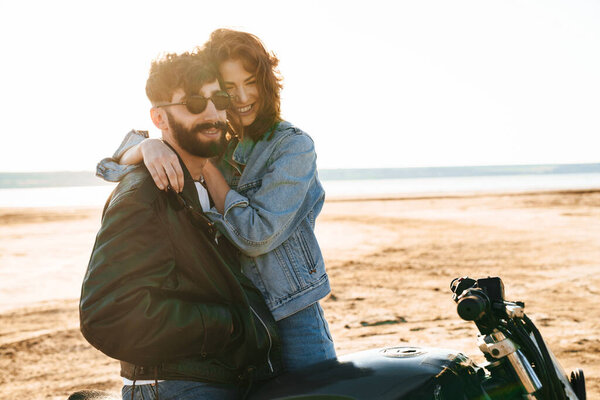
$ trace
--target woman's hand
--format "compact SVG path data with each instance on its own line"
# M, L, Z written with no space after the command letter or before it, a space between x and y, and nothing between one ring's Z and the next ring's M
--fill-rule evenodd
M215 207L219 213L223 214L226 197L229 191L231 190L221 173L211 160L208 160L205 165L202 172L208 190L214 202Z
M155 183L159 189L166 190L169 184L177 192L182 192L184 184L184 175L177 155L165 144L159 139L147 139L140 143L139 147L143 160Z

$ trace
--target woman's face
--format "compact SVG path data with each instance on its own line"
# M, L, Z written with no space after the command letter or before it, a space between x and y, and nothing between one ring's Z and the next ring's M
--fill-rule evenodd
M232 97L232 103L237 113L240 117L243 126L248 126L254 122L257 116L260 106L260 99L256 76L252 73L246 71L241 60L237 59L230 59L221 63L219 70L227 91Z

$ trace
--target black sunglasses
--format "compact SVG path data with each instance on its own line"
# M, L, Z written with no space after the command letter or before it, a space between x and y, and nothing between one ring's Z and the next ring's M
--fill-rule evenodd
M175 105L185 105L188 111L193 114L199 114L203 112L206 108L210 99L217 110L224 110L230 107L231 103L231 97L227 92L223 91L218 91L213 94L208 98L204 97L200 95L195 95L187 97L184 101L180 102L161 105L156 106L157 108Z

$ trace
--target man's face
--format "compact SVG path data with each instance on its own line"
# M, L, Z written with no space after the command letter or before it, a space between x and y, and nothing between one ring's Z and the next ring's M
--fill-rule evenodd
M169 125L173 138L182 149L193 155L206 158L221 154L225 147L226 143L225 132L226 134L226 110L217 110L211 100L209 100L205 110L198 114L193 114L187 109L185 105L174 105L165 110L167 115ZM221 91L218 81L203 85L198 94L206 98L210 98L215 93ZM179 89L174 92L172 99L173 104L187 100L183 89Z

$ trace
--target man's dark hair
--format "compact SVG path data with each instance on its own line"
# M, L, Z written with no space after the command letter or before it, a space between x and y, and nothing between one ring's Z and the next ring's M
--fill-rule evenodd
M148 79L146 83L146 92L147 96L153 105L171 101L173 94L177 89L182 88L185 92L187 96L197 93L203 85L214 81L218 79L218 72L213 63L210 63L204 52L198 52L192 53L186 52L181 54L171 53L166 54L156 59L152 62Z

